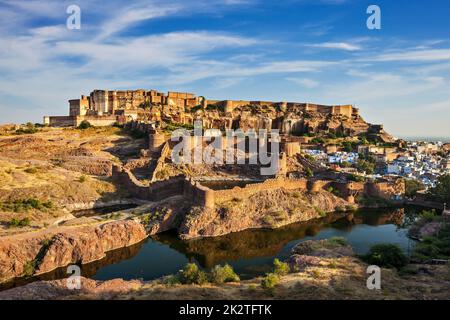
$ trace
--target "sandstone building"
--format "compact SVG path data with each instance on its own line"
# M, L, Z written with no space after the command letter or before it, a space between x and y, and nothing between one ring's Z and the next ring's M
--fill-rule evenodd
M144 89L119 91L95 90L88 96L83 96L79 99L69 100L69 116L44 117L44 124L51 126L78 126L84 119L95 126L107 126L117 123L125 123L136 120L159 123L172 123L184 125L191 125L197 120L201 120L204 128L229 129L241 129L245 131L249 129L279 129L282 134L299 136L308 134L329 133L344 135L355 135L366 134L370 136L375 136L386 142L392 141L392 137L386 133L381 125L372 125L365 122L360 115L358 109L351 105L322 105L309 103L258 101L226 100L207 100L202 95L198 97L191 93L174 92L162 93L155 90L145 91Z

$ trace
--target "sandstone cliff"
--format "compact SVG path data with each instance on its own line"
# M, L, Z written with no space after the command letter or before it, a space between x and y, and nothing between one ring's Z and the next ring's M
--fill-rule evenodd
M0 282L16 277L42 274L70 264L81 263L83 264L97 260L102 259L107 251L129 246L141 241L147 237L144 227L140 223L130 220L124 220L102 224L97 226L90 226L74 228L66 228L56 233L51 231L31 233L2 238L0 245Z
M323 217L327 213L336 211L337 208L344 208L350 204L326 191L322 191L315 193L296 191L289 191L282 189L266 191L255 194L244 200L236 199L218 204L215 209L206 209L198 207L193 207L179 228L180 237L184 239L189 239L201 237L205 237L218 236L247 229L264 228L276 228L296 222L306 221L317 218Z

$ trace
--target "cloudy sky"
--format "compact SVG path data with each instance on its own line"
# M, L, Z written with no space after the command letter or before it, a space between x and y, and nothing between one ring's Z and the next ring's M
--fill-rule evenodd
M450 136L450 2L446 0L373 0L291 0L279 1L247 0L139 0L135 1L71 0L0 0L0 123L33 121L41 123L43 115L67 115L68 109L67 100L89 93L94 89L156 89L162 91L188 91L214 99L248 99L308 102L327 104L355 104L369 123L384 123L388 131L398 136ZM366 27L367 7L372 4L380 5L382 13L382 30L370 30ZM73 3L81 7L81 30L66 29L67 7Z

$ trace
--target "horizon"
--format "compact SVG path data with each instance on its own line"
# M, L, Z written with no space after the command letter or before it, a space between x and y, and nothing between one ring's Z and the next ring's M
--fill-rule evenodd
M310 102L327 105L350 104L358 108L366 122L384 125L387 132L399 137L420 137L437 138L450 137L450 128L447 123L450 116L450 40L448 33L450 22L447 17L450 7L449 1L435 0L430 2L414 1L378 2L343 0L290 0L283 4L265 3L259 0L167 1L133 1L125 5L117 0L109 2L109 10L104 10L100 1L77 1L81 11L81 30L69 30L66 26L68 1L35 0L23 1L0 0L0 73L0 123L41 123L44 115L67 115L68 100L78 98L97 88L114 90L140 88L188 92L214 99ZM365 24L369 16L366 11L370 4L377 4L381 10L381 30L369 30Z

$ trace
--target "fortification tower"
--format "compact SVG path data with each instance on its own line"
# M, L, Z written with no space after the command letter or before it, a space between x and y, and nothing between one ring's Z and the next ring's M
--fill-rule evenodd
M224 104L224 109L225 113L230 113L234 110L233 101L229 100L226 100Z
M150 152L160 152L162 147L165 142L165 138L164 134L159 133L159 132L155 130L149 134L149 148Z

